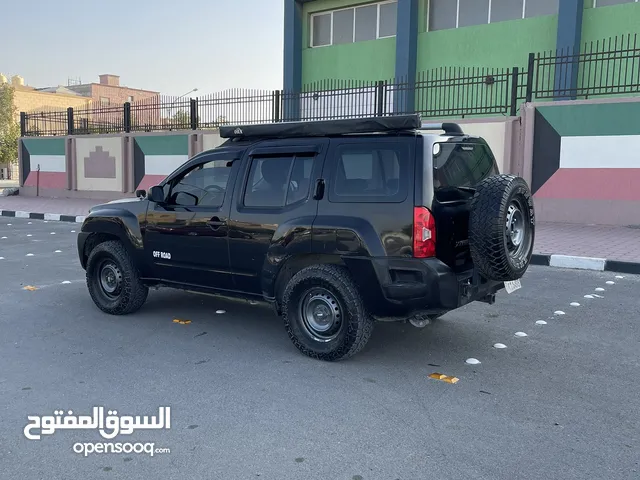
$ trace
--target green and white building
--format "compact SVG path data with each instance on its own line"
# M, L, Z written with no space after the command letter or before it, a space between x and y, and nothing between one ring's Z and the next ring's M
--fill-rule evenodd
M415 78L423 72L442 67L526 68L530 52L573 51L591 42L602 44L604 39L640 32L640 3L636 0L386 0L378 2L350 0L285 0L284 89L290 91L301 91L303 86L329 79L372 81Z

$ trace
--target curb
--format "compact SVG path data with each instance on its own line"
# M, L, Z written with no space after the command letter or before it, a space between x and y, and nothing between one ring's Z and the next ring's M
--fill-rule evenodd
M82 223L86 217L84 216L77 216L61 214L43 213L28 212L22 211L0 210L0 216L7 217L23 218L44 220L53 221L60 221L78 223Z
M630 262L611 260L600 258L550 254L533 254L531 260L531 265L537 265L554 267L559 268L576 269L600 271L607 271L619 273L636 274L640 274L640 262Z

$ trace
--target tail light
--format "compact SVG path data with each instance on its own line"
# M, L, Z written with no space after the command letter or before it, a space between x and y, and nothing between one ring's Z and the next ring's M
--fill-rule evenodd
M434 257L436 254L436 233L435 220L430 210L425 207L414 207L413 226L413 256L416 258L423 258Z

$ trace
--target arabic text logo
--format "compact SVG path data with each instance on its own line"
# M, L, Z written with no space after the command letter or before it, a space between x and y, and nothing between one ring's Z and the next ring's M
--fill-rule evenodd
M43 416L31 415L27 417L30 422L23 428L24 435L31 440L39 440L42 435L50 435L59 430L69 430L98 429L101 436L106 439L114 439L118 434L129 435L136 430L163 429L170 429L171 420L170 415L170 407L159 407L159 416L119 416L117 410L108 410L106 418L103 406L93 408L93 415L74 415L70 409L65 416L63 410L55 410L52 416ZM32 429L39 429L40 433L32 433Z

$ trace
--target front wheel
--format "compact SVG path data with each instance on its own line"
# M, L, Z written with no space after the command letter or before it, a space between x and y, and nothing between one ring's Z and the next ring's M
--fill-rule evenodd
M122 244L118 241L108 241L99 244L92 250L87 261L86 278L88 289L93 301L102 311L114 315L123 315L135 312L145 303L148 293L148 289L141 281L134 263Z
M373 329L373 320L366 310L356 287L345 268L334 265L315 265L306 268L294 275L287 285L284 292L282 313L286 330L294 345L304 354L310 357L327 361L334 361L348 358L359 352L367 344Z

